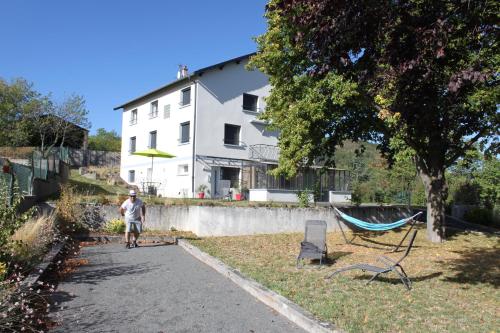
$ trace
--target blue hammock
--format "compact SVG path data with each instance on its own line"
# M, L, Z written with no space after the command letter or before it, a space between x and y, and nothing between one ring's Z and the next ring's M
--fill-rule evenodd
M408 222L412 220L417 216L423 212L420 212L410 217L403 219L390 223L371 223L363 221L348 215L342 212L338 208L334 208L337 213L346 221L357 226L362 229L373 231L385 231L394 229L402 226Z

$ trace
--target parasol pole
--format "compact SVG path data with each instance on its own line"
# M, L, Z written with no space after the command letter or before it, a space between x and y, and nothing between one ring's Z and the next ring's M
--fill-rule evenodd
M152 184L153 176L153 160L154 156L152 154L151 158L152 162L151 163L151 177L150 181Z

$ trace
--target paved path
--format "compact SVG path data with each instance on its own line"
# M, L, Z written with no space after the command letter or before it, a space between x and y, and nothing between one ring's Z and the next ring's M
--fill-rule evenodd
M114 244L82 248L81 258L88 259L89 264L81 267L67 281L60 283L53 298L56 310L52 314L53 320L62 320L62 324L53 330L57 332L221 332L305 332L257 300L230 281L204 264L195 259L178 246L153 246L127 250L121 245Z

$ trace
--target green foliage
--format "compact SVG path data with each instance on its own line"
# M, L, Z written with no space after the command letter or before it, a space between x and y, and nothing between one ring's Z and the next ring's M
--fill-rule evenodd
M88 147L92 150L105 151L112 151L119 152L121 149L121 137L113 130L107 131L103 128L98 128L95 135L89 136L89 143Z
M124 233L126 228L125 222L121 219L113 219L106 224L104 228L104 231L111 233Z
M62 146L66 144L79 147L82 143L83 133L79 127L88 128L90 124L87 118L88 112L85 105L85 99L81 96L73 94L60 103L55 103L50 94L44 96L32 88L33 84L23 79L17 79L9 83L0 78L0 126L3 130L0 134L0 146L10 146L37 145L44 155L56 144Z
M488 226L500 227L500 222L498 218L494 214L494 210L486 208L476 207L468 211L464 215L464 220L469 222L483 225Z
M449 170L448 174L450 197L449 204L460 204L479 205L491 210L500 204L500 160L494 156L488 157L482 154L477 149L469 152L465 157L461 159Z
M0 127L3 131L0 131L0 146L19 146L26 145L29 141L30 133L24 120L24 115L32 111L36 104L39 94L33 88L32 84L21 78L13 80L9 83L0 78Z
M302 191L297 191L297 197L299 205L299 207L304 208L309 207L309 199L311 191L307 190L300 190Z
M21 227L25 223L26 223L33 214L33 210L29 210L22 214L18 213L22 198L17 188L14 187L12 199L9 193L8 185L1 181L0 182L0 262L7 262L10 258L10 248L11 238L15 231Z
M270 0L266 8L268 31L257 39L259 53L251 59L250 66L257 68L269 76L272 89L262 118L269 121L272 127L280 131L279 146L281 151L276 174L294 175L300 167L318 162L333 166L336 147L346 140L372 140L380 143L384 152L390 156L408 147L412 149L418 171L425 186L436 220L428 220L439 237L443 237L444 203L447 195L444 172L476 142L493 142L489 147L497 147L499 122L497 107L500 96L497 74L500 63L499 46L497 41L498 3L493 0L462 2L435 1L427 0L360 2L324 0Z

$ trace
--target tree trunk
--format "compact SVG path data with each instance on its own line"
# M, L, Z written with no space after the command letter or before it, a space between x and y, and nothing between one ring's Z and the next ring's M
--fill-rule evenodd
M433 242L443 242L445 238L445 203L447 196L447 186L445 180L445 174L444 170L434 170L430 172L424 168L417 168L424 185L427 201L427 231L428 239Z

